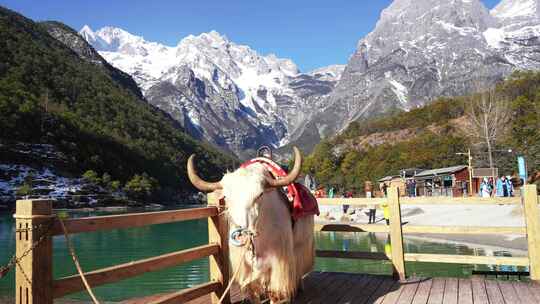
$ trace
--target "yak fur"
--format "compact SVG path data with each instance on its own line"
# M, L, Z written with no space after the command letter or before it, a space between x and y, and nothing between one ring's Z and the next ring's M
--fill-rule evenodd
M246 168L240 168L233 172L225 174L220 183L223 187L222 192L229 215L231 229L238 227L247 227L258 234L254 239L255 258L250 251L243 255L244 247L230 246L230 260L233 272L240 267L236 281L254 303L258 303L261 295L266 295L274 302L293 299L302 283L303 276L312 270L314 262L314 242L313 238L314 220L313 215L300 218L292 225L290 204L285 195L279 189L267 188L264 176L271 176L269 171L261 164L255 163Z

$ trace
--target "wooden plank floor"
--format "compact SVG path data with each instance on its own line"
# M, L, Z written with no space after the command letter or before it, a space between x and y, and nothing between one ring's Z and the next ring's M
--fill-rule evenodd
M387 276L325 272L312 272L305 280L305 291L300 293L294 301L294 304L312 303L361 304L491 304L499 303L504 304L540 304L540 285L526 282L501 281L479 278L464 279L450 278L442 278L410 279L404 282L398 282ZM233 302L240 303L243 298L237 288L232 288ZM210 303L208 296L189 302L189 304L203 304Z

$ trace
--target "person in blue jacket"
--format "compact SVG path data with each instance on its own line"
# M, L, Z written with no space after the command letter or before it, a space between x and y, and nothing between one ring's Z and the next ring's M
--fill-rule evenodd
M496 195L497 197L501 197L504 196L503 190L503 186L504 182L499 176L496 181Z

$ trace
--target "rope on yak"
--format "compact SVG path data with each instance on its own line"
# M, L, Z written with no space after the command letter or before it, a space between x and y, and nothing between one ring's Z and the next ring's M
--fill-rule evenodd
M247 242L244 244L243 249L241 256L242 256L241 261L244 261L248 250L252 251L253 259L255 259L254 246L254 239L253 239L256 235L256 234L252 232L248 232L247 238ZM233 283L236 279L239 274L241 266L242 263L239 263L233 275L230 280L228 285L224 291L217 304L221 304L226 296L228 294Z

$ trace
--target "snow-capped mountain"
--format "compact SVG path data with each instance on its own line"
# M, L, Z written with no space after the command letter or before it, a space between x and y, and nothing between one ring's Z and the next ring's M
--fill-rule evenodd
M339 81L340 78L345 68L345 65L329 65L331 66L322 67L306 73L320 80L335 81Z
M273 54L262 56L247 46L233 43L226 37L214 31L196 36L191 35L183 39L174 47L162 45L131 34L119 28L105 27L95 32L85 25L79 33L109 62L116 67L132 75L143 91L148 101L166 111L179 121L191 135L211 142L239 154L250 149L255 149L262 145L280 146L288 142L295 132L309 116L309 110L318 97L329 93L333 88L342 71L342 67L334 66L307 74L301 74L292 60L279 58Z
M539 24L540 16L540 6L538 0L502 0L496 7L491 10L491 15L492 15L499 20L500 24L506 26L510 25L515 28L520 27L533 25L534 26Z
M111 64L132 76L141 88L148 101L171 114L194 136L206 140L240 154L245 151L263 145L282 146L288 143L293 143L309 149L322 138L343 130L352 121L383 113L394 108L409 110L443 96L463 95L501 80L517 69L540 69L540 0L503 0L490 12L480 0L395 0L383 11L373 31L359 41L356 49L345 66L330 66L302 74L291 60L281 59L274 55L263 56L245 45L238 45L216 32L210 32L184 38L175 46L167 46L149 41L118 28L106 27L95 32L86 26L79 32Z
M504 78L517 69L540 69L540 34L538 16L539 0L504 0L490 12L480 0L394 0L390 6L383 10L374 30L358 42L357 49L350 59L336 87L327 99L325 108L313 117L321 136L332 135L346 127L352 121L382 113L394 108L407 110L426 103L441 96L457 96L466 94Z
M492 10L491 14L498 20L499 28L491 28L483 33L490 47L496 50L515 66L521 69L537 69L540 65L540 0L504 0Z
M161 77L162 73L172 66L172 61L175 56L175 48L163 45L153 42L147 42L141 37L133 35L119 28L105 27L95 32L94 33L90 27L86 25L80 30L79 34L97 50L106 60L117 68L131 75L139 85L143 91L156 82Z

